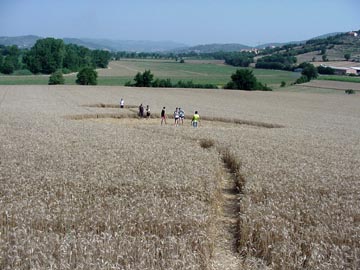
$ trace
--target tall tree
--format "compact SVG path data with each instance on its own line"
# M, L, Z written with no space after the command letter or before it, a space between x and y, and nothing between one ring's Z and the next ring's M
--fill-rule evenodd
M3 61L3 57L0 53L0 74L2 71Z
M78 71L80 67L80 63L81 61L78 51L79 53L79 46L73 44L69 44L65 46L65 53L63 63L63 67L72 71Z
M96 85L97 83L97 72L93 69L90 67L84 67L78 72L77 77L76 83L82 85Z
M134 78L135 83L134 86L139 87L151 87L154 75L152 74L150 70L145 70L145 72L143 73L138 72Z
M111 56L110 52L103 50L95 50L91 52L92 58L92 62L94 66L102 68L106 68L108 65L109 61L111 57Z
M15 68L14 62L11 56L7 55L9 56L6 56L4 62L2 66L1 72L5 74L10 74L14 72Z
M309 63L305 63L307 64L304 64L304 69L303 67L302 75L306 76L309 82L312 79L314 79L318 77L318 72L317 68L313 65Z
M47 38L38 40L28 53L24 57L24 62L33 73L39 73L50 74L57 70L63 68L63 61L65 53L65 47L64 43L61 39Z
M255 88L257 84L257 80L255 76L253 75L252 70L248 69L237 69L235 73L231 75L231 77L232 81L227 84L225 88L230 89L234 89L251 90L255 89Z

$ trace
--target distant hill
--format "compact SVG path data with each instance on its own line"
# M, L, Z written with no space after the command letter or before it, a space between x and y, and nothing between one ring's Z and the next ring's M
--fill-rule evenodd
M83 46L92 50L98 49L111 50L112 50L110 47L103 44L95 43L89 41L85 41L81 39L73 38L63 38L64 43L67 44L75 44L81 46Z
M32 35L25 35L27 36L8 37L5 36L1 37L0 38L0 45L3 45L8 46L15 45L22 49L29 48L30 48L35 44L37 40L43 38L38 36Z
M345 61L345 54L350 55L350 61L360 61L360 31L355 31L353 32L333 33L320 36L310 39L305 42L299 42L290 48L288 47L278 46L275 48L263 51L265 53L256 57L257 60L274 54L284 53L288 56L295 56L298 63L307 62L311 62L320 63L330 61Z
M304 40L300 41L292 41L280 43L279 42L267 43L256 46L257 49L263 49L269 47L276 46L274 47L279 47L290 44L304 44L308 41L307 40ZM330 33L322 35L315 37L314 37L308 40L319 39L323 39L329 37L335 36L339 34L344 34L341 32L333 32L335 33Z
M141 41L121 40L101 39L79 38L62 38L66 44L70 44L70 43L86 47L90 49L101 49L113 51L120 51L143 52L156 52L169 51L181 47L187 47L187 45L170 41ZM0 37L0 45L10 46L11 45L16 45L20 48L31 48L35 44L38 39L42 39L43 37L32 35L26 35L28 36L6 37Z
M178 53L194 52L201 53L211 53L221 51L228 52L246 50L253 48L262 49L273 46L276 47L280 47L289 44L305 44L307 40L302 40L304 41L293 41L285 42L281 43L277 42L263 44L256 46L250 46L242 44L233 43L229 44L208 44L193 46L192 47L180 48L172 51ZM325 38L341 34L338 32L334 33L330 33L319 36L312 38L313 39L318 39Z
M100 39L96 39L82 38L81 40L90 44L96 44L113 51L120 51L143 52L158 52L169 51L181 47L186 47L188 46L182 43L178 43L171 41L149 41L141 40L137 41L133 40L122 40Z
M279 47L289 44L302 44L306 42L307 41L289 41L291 42L277 43L279 42L268 43L262 44L255 47L255 48L260 49L264 49L270 47Z
M243 50L244 49L251 49L251 47L246 45L240 44L233 43L229 44L209 44L199 45L191 47L183 48L175 50L173 51L175 52L179 52L184 53L188 52L205 53L210 53L222 51L226 52L239 51Z
M67 44L71 43L86 47L90 49L102 49L112 51L146 52L162 52L185 53L191 52L202 53L211 53L221 51L227 52L244 50L254 48L262 49L264 48L273 46L278 47L289 44L304 44L308 41L293 41L282 43L277 42L262 44L254 47L236 43L224 44L206 44L194 46L191 47L185 44L169 41L147 41L121 40L103 39L81 38L63 38L64 42ZM37 40L43 38L35 35L26 35L28 36L6 37L0 37L0 45L16 45L20 48L31 48ZM340 38L347 37L345 33L330 33L315 37L309 40L325 39L329 37L334 37L339 36Z
M323 39L334 36L341 34L346 34L343 32L334 32L332 33L324 34L310 39L310 40L315 39Z

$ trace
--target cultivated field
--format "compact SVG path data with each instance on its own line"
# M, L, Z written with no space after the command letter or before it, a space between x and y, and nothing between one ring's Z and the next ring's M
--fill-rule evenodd
M0 86L0 269L360 269L360 95L272 92L256 92L179 89L153 89L97 86L93 87L67 86ZM171 119L162 127L157 116L164 105L170 115L176 106L184 107L187 118L197 109L204 120L198 129L191 128L188 118L183 126L173 127ZM140 103L149 104L153 114L153 119L136 119L136 108ZM125 100L126 109L121 110L115 106L122 96Z
M344 55L344 54L349 53L351 53L351 59L354 59L360 56L360 50L358 46L353 46L349 48L348 46L340 45L334 45L336 46L332 49L327 49L326 52L327 58L331 61L336 62L340 61L341 62L345 62ZM311 52L299 55L296 56L298 61L297 60L298 63L307 62L311 62L314 57L315 57L315 61L322 61L322 56L319 51L313 51L315 52ZM329 62L324 64L329 64L330 66ZM354 64L358 64L360 63L356 63Z
M187 81L191 80L195 83L206 84L213 84L221 87L231 80L231 76L238 68L222 64L222 61L214 60L186 60L186 63L181 64L172 60L125 59L120 61L113 61L109 63L109 68L105 69L98 69L98 85L104 85L108 86L123 85L128 81L132 81L137 72L143 72L149 68L156 78L160 78L165 79L170 78L174 84L180 80ZM253 69L253 73L261 82L269 85L270 87L279 88L281 82L284 81L289 84L295 81L301 74L285 71ZM17 76L8 75L6 76L0 76L0 85L39 84L47 84L49 76L43 75ZM70 85L75 85L76 76L73 74L69 75L65 75L65 84Z
M137 72L143 72L149 68L156 78L169 78L174 82L181 80L191 80L195 83L208 84L212 84L222 86L231 80L231 75L236 71L237 67L225 65L218 61L202 61L188 60L183 64L174 61L142 60L127 59L119 61L114 61L109 64L109 69L99 70L99 74L104 80L114 78L123 78L129 80L133 79ZM288 83L293 82L299 77L298 73L284 71L270 70L252 69L254 74L262 83L265 83L273 87L279 87L282 80Z
M332 78L328 78L328 80L311 80L310 82L302 84L299 86L306 87L318 88L327 89L346 90L350 89L358 91L360 91L360 83L354 82L347 82L335 81L329 80ZM344 77L347 78L352 79L352 77ZM336 76L334 79L336 80Z

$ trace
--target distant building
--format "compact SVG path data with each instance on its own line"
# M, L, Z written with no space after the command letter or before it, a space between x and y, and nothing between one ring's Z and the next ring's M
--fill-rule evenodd
M360 67L352 67L352 69L356 70L358 76L359 74L360 76Z
M322 65L320 66L327 67L328 67L334 70L334 74L337 75L348 75L352 74L356 75L360 75L360 67L340 67L330 66Z
M358 36L358 33L354 31L349 32L348 34L353 36L356 37Z
M259 49L255 48L251 48L253 49L242 49L241 52L252 52L256 54L260 53L259 52Z

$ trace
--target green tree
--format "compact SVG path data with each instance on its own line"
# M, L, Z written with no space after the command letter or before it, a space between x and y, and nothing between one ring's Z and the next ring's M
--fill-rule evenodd
M231 75L231 79L232 81L227 84L225 88L228 89L235 89L250 90L254 90L257 84L257 80L255 76L253 74L252 70L248 69L237 69L235 73Z
M135 83L134 86L139 87L151 87L154 75L152 74L150 70L145 70L145 72L143 73L138 72L134 78Z
M61 71L62 70L58 70L51 74L50 78L49 76L49 80L48 84L50 85L54 85L63 84L65 83L65 80Z
M302 76L295 81L295 84L300 84L304 83L309 82L309 80L307 76L302 75Z
M89 67L84 67L78 72L77 77L76 83L82 85L96 85L97 83L97 73L93 68Z
M0 74L2 72L2 68L4 60L3 61L3 57L0 53Z
M158 87L165 88L163 87L169 88L173 87L173 85L170 79L169 78L165 79L158 79L158 78L153 82L152 83L152 87Z
M79 53L79 46L72 44L68 44L65 48L65 53L63 61L63 68L65 68L74 72L79 70L80 66L81 60Z
M82 67L88 66L92 66L91 51L89 49L82 46L79 46L78 51L78 53L80 61L79 66Z
M325 54L322 55L322 60L326 62L327 61L328 61L327 55Z
M63 61L65 53L65 47L64 43L61 39L47 38L38 40L28 53L24 57L23 61L28 67L31 72L35 73L39 73L50 74L63 67Z
M13 67L14 65L14 70L20 69L21 68L21 64L19 60L19 56L21 55L21 51L20 50L16 45L12 45L12 46L7 47L7 54L6 58L10 58L8 59L9 63L11 60Z
M318 77L318 72L317 68L313 65L309 63L305 63L303 68L302 75L306 77L308 80L309 81Z
M334 69L330 67L318 66L317 69L319 74L325 74L332 75L336 72L335 71Z
M344 59L345 57L346 61L349 61L350 57L351 59L351 54L350 53L346 53L345 55L344 53Z
M109 61L111 57L111 56L110 52L103 50L93 50L91 56L92 54L92 62L94 66L102 68L106 68L108 65ZM145 58L145 56L142 57Z
M270 91L273 90L266 85L267 84L263 85L262 83L258 82L256 78L253 74L252 70L248 69L238 69L231 77L232 80L228 83L226 84L224 88L227 89L251 90L257 90Z
M14 63L12 57L8 55L9 56L6 56L2 66L1 72L5 74L10 74L14 72L15 68Z

